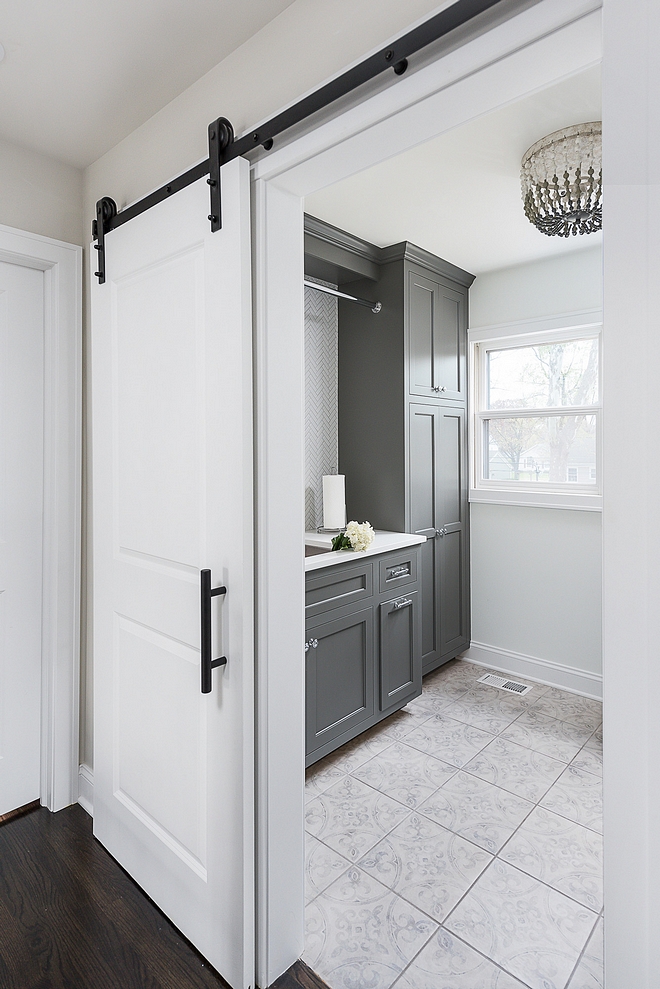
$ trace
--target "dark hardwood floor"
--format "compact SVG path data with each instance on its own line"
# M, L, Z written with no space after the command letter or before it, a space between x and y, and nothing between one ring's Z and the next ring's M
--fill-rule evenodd
M0 988L5 989L227 989L227 985L92 836L92 821L79 805L75 805L53 815L42 807L0 825ZM276 982L277 989L325 989L324 984L300 962Z

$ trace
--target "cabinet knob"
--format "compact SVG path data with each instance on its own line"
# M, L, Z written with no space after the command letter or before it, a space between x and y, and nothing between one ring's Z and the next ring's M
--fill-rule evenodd
M309 649L309 642L306 641L304 644L304 649L305 653L307 653Z
M310 645L311 643L312 648L316 649L318 646L318 639L314 638L315 639L310 640Z

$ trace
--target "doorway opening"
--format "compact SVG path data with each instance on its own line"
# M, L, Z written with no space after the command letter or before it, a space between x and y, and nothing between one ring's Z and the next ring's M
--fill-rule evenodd
M601 237L547 238L522 213L519 172L522 155L539 137L576 122L600 119L600 66L593 67L306 197L305 246L305 460L306 560L306 962L332 987L367 984L377 970L381 985L427 986L446 979L507 980L536 989L550 974L556 986L582 985L584 978L602 979L602 715L600 697L600 554L599 358ZM316 531L326 523L321 477L344 475L347 519L372 521L378 533L368 554L317 552L332 536ZM560 361L568 406L579 396L592 415L570 419L572 446L566 442L568 417L513 419L510 408L554 404L553 360ZM489 416L506 409L506 418L489 420L488 456L478 450L480 380L487 360ZM531 472L529 460L552 459L548 423L566 454L562 472ZM482 681L487 666L524 685L513 697ZM320 292L324 287L382 303L379 314ZM523 913L537 910L544 947L530 942ZM559 914L572 917L573 940L561 944L553 937ZM382 529L426 543L388 551ZM388 614L402 604L412 620L392 630ZM398 700L382 691L397 676ZM421 657L417 691L411 649ZM380 575L406 570L387 587Z

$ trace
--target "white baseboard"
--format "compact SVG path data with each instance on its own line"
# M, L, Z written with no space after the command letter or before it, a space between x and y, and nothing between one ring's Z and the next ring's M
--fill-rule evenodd
M93 802L94 780L93 771L85 764L79 765L79 775L78 779L79 785L79 791L78 802L89 815L93 817Z
M599 700L602 700L602 676L588 671L566 666L550 661L503 649L483 643L473 641L468 649L460 658L491 669L499 670L513 676L518 675L526 679Z

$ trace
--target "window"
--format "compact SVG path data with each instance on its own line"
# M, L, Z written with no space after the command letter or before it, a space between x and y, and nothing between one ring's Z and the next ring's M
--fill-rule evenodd
M591 325L573 330L549 330L512 336L475 340L478 331L472 331L475 389L474 415L472 424L473 456L472 500L493 501L595 509L600 506L600 329Z

